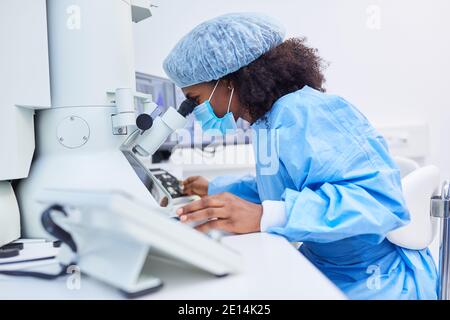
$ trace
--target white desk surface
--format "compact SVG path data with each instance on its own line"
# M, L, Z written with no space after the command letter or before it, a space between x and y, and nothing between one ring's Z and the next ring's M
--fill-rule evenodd
M263 233L226 237L221 241L243 254L244 267L242 273L221 278L217 278L199 270L195 270L160 262L154 263L154 274L161 278L165 285L157 292L141 297L145 299L255 299L345 299L344 295L301 254L283 238ZM66 277L51 281L28 278L0 276L0 299L119 299L124 298L117 290L92 278L81 275L81 289L71 291L65 283L70 279Z

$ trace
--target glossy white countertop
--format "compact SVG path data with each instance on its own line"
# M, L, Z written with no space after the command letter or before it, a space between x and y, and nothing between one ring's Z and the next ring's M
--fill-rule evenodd
M162 262L154 262L153 273L164 281L164 286L158 291L141 298L146 299L292 299L345 299L343 293L339 290L301 254L289 243L284 238L264 233L223 237L223 243L240 252L243 258L244 266L243 271L239 274L218 278L204 272ZM81 275L80 289L70 289L67 283L71 278L65 277L51 281L28 278L0 276L0 299L119 299L124 298L117 290L94 279Z

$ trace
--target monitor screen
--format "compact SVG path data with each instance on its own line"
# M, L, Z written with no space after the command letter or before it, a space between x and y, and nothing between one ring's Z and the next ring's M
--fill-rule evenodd
M180 89L175 86L175 84L168 79L143 73L137 72L136 75L136 91L152 95L154 101L158 106L159 111L163 113L169 106L177 108L185 98L183 93ZM142 108L142 101L137 101L138 108Z

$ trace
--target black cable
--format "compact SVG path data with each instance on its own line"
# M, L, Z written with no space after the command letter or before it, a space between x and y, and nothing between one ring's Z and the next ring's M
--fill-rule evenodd
M48 233L56 238L63 243L67 244L71 250L75 253L77 252L77 247L71 235L66 231L57 225L53 220L51 216L51 212L56 211L61 213L65 216L69 216L62 206L58 204L54 204L48 208L42 213L41 220L42 224L44 228ZM66 274L66 270L69 265L60 264L61 269L58 273L54 274L44 273L32 271L22 271L18 270L4 271L0 271L0 275L31 277L48 280L52 280Z
M178 113L179 113L184 117L188 116L194 109L198 104L193 100L191 99L185 99L181 104L178 109Z
M53 280L65 274L66 274L66 266L61 265L61 269L59 273L54 274L50 274L38 272L30 271L0 271L1 276L2 275L13 276L30 277L42 279L47 280Z

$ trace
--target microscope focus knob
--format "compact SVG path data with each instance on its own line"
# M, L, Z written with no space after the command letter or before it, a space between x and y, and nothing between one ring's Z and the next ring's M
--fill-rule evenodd
M136 117L136 125L140 130L145 131L151 128L153 124L153 120L151 116L150 115L146 113L143 113Z

